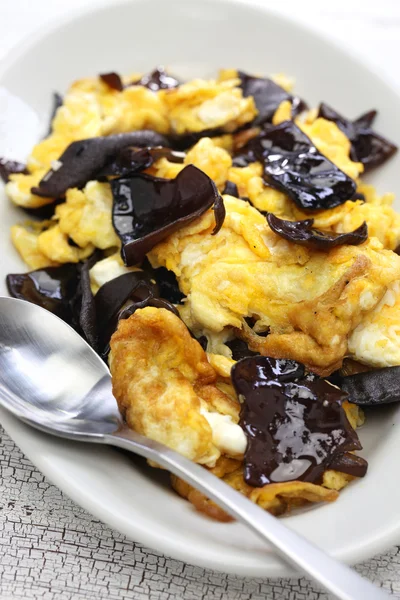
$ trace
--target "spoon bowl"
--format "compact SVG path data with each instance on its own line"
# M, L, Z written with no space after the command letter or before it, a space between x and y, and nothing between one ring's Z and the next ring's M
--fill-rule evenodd
M83 339L70 327L56 316L33 304L10 298L0 298L0 321L1 341L0 364L0 403L22 420L42 430L77 439L101 437L118 429L123 423L115 400L112 395L111 377L107 366Z

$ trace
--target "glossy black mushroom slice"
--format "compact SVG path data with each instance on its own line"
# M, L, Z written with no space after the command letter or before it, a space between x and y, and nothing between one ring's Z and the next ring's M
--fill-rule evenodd
M182 163L185 157L185 153L175 151L169 148L163 147L157 147L137 148L128 146L124 148L107 164L97 173L96 178L101 179L101 178L113 176L124 177L143 171L153 165L153 163L162 158L166 158L171 162L178 163Z
M80 279L76 294L75 307L75 311L79 325L79 332L95 351L98 351L98 343L99 339L97 323L97 318L95 302L91 287L90 276L90 270L103 256L101 251L97 250L89 258L79 265L80 271Z
M195 145L198 141L204 137L208 137L212 138L218 136L224 135L226 133L222 127L211 129L207 129L197 132L193 132L181 134L171 134L169 138L171 145L174 149L180 151L184 151L189 149Z
M177 79L167 74L163 66L158 66L154 71L150 73L145 75L139 80L129 85L141 85L153 91L158 91L162 89L170 89L178 87L180 83Z
M117 328L119 320L129 318L137 309L152 306L169 310L180 316L175 307L169 301L159 297L160 291L156 282L149 274L143 271L135 271L120 276L104 284L96 294L95 300L99 341L99 352L103 359L107 359L110 350L109 343L112 335Z
M300 208L311 211L332 208L339 205L352 198L356 190L355 182L317 150L311 141L293 121L286 121L276 126L265 125L259 136L253 139L245 149L252 154L263 164L264 171L263 176L266 183L286 194L295 201Z
M298 97L293 96L277 84L272 80L267 78L260 78L238 71L238 75L240 79L244 97L253 96L257 109L259 114L254 121L254 125L259 125L267 122L271 122L274 114L281 103L288 100L292 103L292 115L295 116L307 108L306 103Z
M367 471L368 465L367 461L361 457L349 452L342 454L338 454L334 456L329 465L330 469L338 471L345 473L354 477L364 477Z
M0 158L0 176L4 183L8 183L10 175L20 173L27 174L28 172L26 165L17 161L12 160L8 160L4 158Z
M223 223L225 212L223 202L213 181L203 172L192 165L188 165L172 180L157 178L144 174L135 175L130 178L116 179L111 182L113 197L113 222L114 228L122 242L121 254L127 266L140 263L144 257L155 245L163 240L172 233L202 215L205 211L213 206L216 220L216 226L213 233L217 233Z
M366 221L354 231L347 233L335 233L323 231L313 228L314 219L310 219L299 221L290 221L281 219L271 213L267 213L267 220L270 227L277 235L287 240L312 249L324 251L328 251L332 248L342 245L358 245L364 243L368 238L368 229Z
M122 319L126 319L130 317L137 310L149 306L157 308L163 308L169 311L176 315L180 319L180 314L174 305L168 301L162 298L158 298L150 296L144 299L135 300L135 297L132 297L128 306L119 313L118 320Z
M150 167L155 161L150 148L138 148L128 146L120 151L118 154L99 171L97 173L95 177L100 180L109 177L115 177L128 176L135 173L140 172Z
M125 88L124 87L123 83L119 74L115 72L107 72L109 73L104 73L99 75L100 79L107 85L112 89L116 91L121 91Z
M358 200L364 203L366 202L366 199L364 194L356 191L351 200L354 201Z
M100 352L103 353L107 346L111 337L117 326L119 312L123 310L127 301L133 297L136 302L141 301L158 296L158 289L156 284L147 273L140 270L124 274L107 282L100 288L95 296L95 310Z
M163 89L170 89L178 87L180 83L177 79L168 74L163 66L158 66L155 70L147 74L143 75L140 79L124 85L121 76L115 72L104 73L99 75L100 79L112 89L120 91L128 87L140 85L146 87L152 91L156 92Z
M180 290L177 279L174 273L164 267L160 267L155 269L152 269L148 262L148 266L143 262L142 267L154 282L155 281L159 292L158 296L163 299L168 301L173 304L181 304L183 299L185 296Z
M59 204L63 203L65 201L62 199L57 199L55 201L36 208L31 208L20 206L19 208L25 213L31 217L41 220L50 220L54 216L56 208ZM71 241L69 239L69 244Z
M159 298L155 298L151 293L146 297L142 297L142 293L137 296L133 295L128 301L125 306L118 314L115 323L114 332L117 328L119 320L129 319L137 310L150 306L157 308L163 308L171 312L180 319L180 315L175 306L166 300ZM105 347L101 357L107 361L110 350L110 342ZM109 339L111 340L111 335Z
M227 180L229 181L226 181L225 187L222 193L224 195L226 194L234 197L239 198L239 194L237 185L231 181Z
M319 109L318 116L336 123L339 128L343 131L350 141L352 146L351 151L351 157L353 161L360 162L364 165L365 172L369 171L385 162L397 152L398 148L397 146L373 130L372 126L377 114L376 110L369 111L353 121L344 117L325 103L321 103Z
M232 157L232 166L235 167L242 168L246 167L250 164L257 161L258 159L250 149L246 149L248 150L240 151Z
M58 316L76 329L80 329L76 317L76 313L74 308L80 279L80 266L73 264L66 264L58 267L51 267L40 269L24 274L11 274L7 275L6 282L9 293L12 297L25 300L38 305Z
M337 385L348 394L350 401L358 405L365 406L377 406L383 404L395 403L400 401L400 366L394 366L342 377L338 376L336 380Z
M97 174L117 152L128 146L148 147L159 146L168 146L169 142L165 137L151 130L142 130L133 132L101 137L90 138L74 142L68 146L55 165L43 178L37 187L32 188L32 193L45 197L63 197L68 189L74 187L82 187L91 179L95 178Z
M276 359L260 356L240 360L232 367L232 383L242 403L240 423L247 437L247 447L245 455L244 476L246 483L255 487L260 487L270 483L298 480L321 483L324 471L334 464L336 469L353 473L348 452L362 448L356 432L352 429L341 403L347 399L347 394L315 375L305 373L304 366L294 361ZM354 468L358 476L364 475L368 464L360 458Z
M233 340L226 342L226 344L232 352L232 360L238 361L244 358L255 356L260 354L259 353L251 351L248 346L246 342L237 338L233 339Z

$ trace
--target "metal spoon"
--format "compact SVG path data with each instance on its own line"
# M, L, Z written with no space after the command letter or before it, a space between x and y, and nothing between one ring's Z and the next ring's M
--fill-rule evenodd
M123 422L112 394L110 374L105 364L75 331L60 319L44 309L24 301L2 297L0 301L0 404L26 423L42 431L68 439L112 445L131 451L155 462L186 481L212 499L234 517L248 526L263 539L269 542L283 558L318 582L340 600L376 600L389 598L384 592L363 579L348 567L336 561L312 544L206 470L167 447L130 430Z

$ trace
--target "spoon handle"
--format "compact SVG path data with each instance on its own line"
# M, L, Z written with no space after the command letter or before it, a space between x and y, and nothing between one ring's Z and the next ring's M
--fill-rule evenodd
M269 542L285 560L308 575L328 590L339 600L387 600L389 596L345 565L335 560L301 536L289 529L279 520L265 511L204 468L165 446L141 435L127 428L105 436L106 443L131 451L153 461L184 480L214 501L231 515L248 526L265 541Z

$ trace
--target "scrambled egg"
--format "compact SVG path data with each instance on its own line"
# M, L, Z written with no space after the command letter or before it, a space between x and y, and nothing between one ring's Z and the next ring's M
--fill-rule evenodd
M165 94L165 99L169 112L171 127L175 133L180 134L191 132L199 132L210 129L223 128L225 132L230 132L253 120L257 114L253 97L244 98L242 92L239 79L234 78L221 81L195 79L172 90Z
M111 280L127 273L140 270L136 267L126 267L123 263L120 252L117 252L95 263L95 265L91 268L89 272L91 287L93 294L96 294L100 287Z
M325 471L322 486L299 481L272 484L259 488L251 488L244 482L242 462L247 443L244 432L238 424L239 414L239 403L218 389L217 375L198 342L192 338L180 319L166 309L148 308L138 310L127 320L120 321L117 332L112 336L110 367L113 379L113 391L121 411L130 427L137 431L169 446L193 460L210 468L212 472L265 509L275 514L281 514L307 502L334 501L338 491L353 478L345 474L329 470ZM171 481L178 493L187 498L200 510L219 520L230 520L216 504L174 476ZM358 406L351 408L348 402L344 406L354 427L361 422Z
M37 226L32 230L32 226L17 225L12 228L11 235L14 245L25 262L32 268L38 268L63 263L78 262L88 257L97 248L104 250L120 246L120 241L112 226L112 196L110 184L90 180L82 191L75 188L68 190L65 202L57 206L53 220L45 223L44 232L43 227Z
M272 125L278 125L287 120L291 120L292 112L292 103L288 100L284 100L280 105L274 114L272 120Z
M117 332L112 336L111 343L110 368L113 379L113 393L128 424L134 430L169 446L198 463L214 466L222 451L232 447L232 441L226 431L214 437L212 428L221 429L220 417L225 414L225 429L239 421L239 404L216 387L217 376L199 343L193 339L180 319L167 310L148 307L137 311L128 319L120 321ZM238 449L243 453L243 443Z
M58 224L56 224L40 234L37 239L37 247L40 252L54 262L61 263L77 263L89 257L94 252L94 246L89 244L82 249L71 244L69 240L68 235L62 232Z
M39 169L31 174L10 174L9 181L5 186L7 195L17 206L33 209L41 207L54 202L54 198L43 198L31 193L31 188L38 185L40 181L46 173L48 169Z
M81 248L85 248L90 244L102 250L119 246L120 242L112 224L112 207L113 199L110 185L106 183L100 183L96 181L89 181L82 191L75 188L67 191L66 202L56 207L56 216L61 231L68 236Z
M90 244L82 249L70 244L68 236L60 230L60 226L53 222L48 221L40 224L33 222L22 225L16 225L11 228L11 238L16 248L27 265L32 269L37 269L52 266L56 266L62 263L77 263L83 260L92 254L94 250L94 246Z
M360 362L371 366L380 368L400 365L400 281L397 281L389 286L385 294L374 310L367 313L349 338L349 353L351 357Z
M147 171L158 177L167 178L173 178L187 165L192 164L200 169L208 175L215 183L219 189L223 189L226 183L232 163L231 155L224 149L216 144L214 139L204 137L192 147L186 155L183 164L173 163L164 158L161 159Z
M148 254L153 266L165 266L176 274L181 289L187 298L181 314L188 326L197 333L210 335L233 329L248 342L252 349L265 355L292 358L307 365L311 370L325 375L339 367L348 350L348 337L361 321L365 313L374 309L386 292L389 285L400 278L400 257L384 249L374 237L361 246L342 246L325 253L310 250L281 239L269 229L265 217L246 202L224 195L226 219L217 237L209 235L213 226L213 217L210 211L197 221L173 234ZM248 316L256 321L254 331L244 322ZM268 327L271 333L266 337L259 337L255 331L265 331Z
M34 270L59 265L54 261L53 261L46 255L39 250L38 243L38 238L43 229L41 228L35 227L35 223L27 223L23 225L15 225L11 227L11 239L15 247L24 261L30 269Z
M168 133L170 128L166 105L164 101L165 91L154 92L142 86L131 86L119 91L112 89L99 78L77 80L70 90L79 95L87 93L94 95L98 104L102 118L101 135L106 135L144 129L152 129L160 133Z

